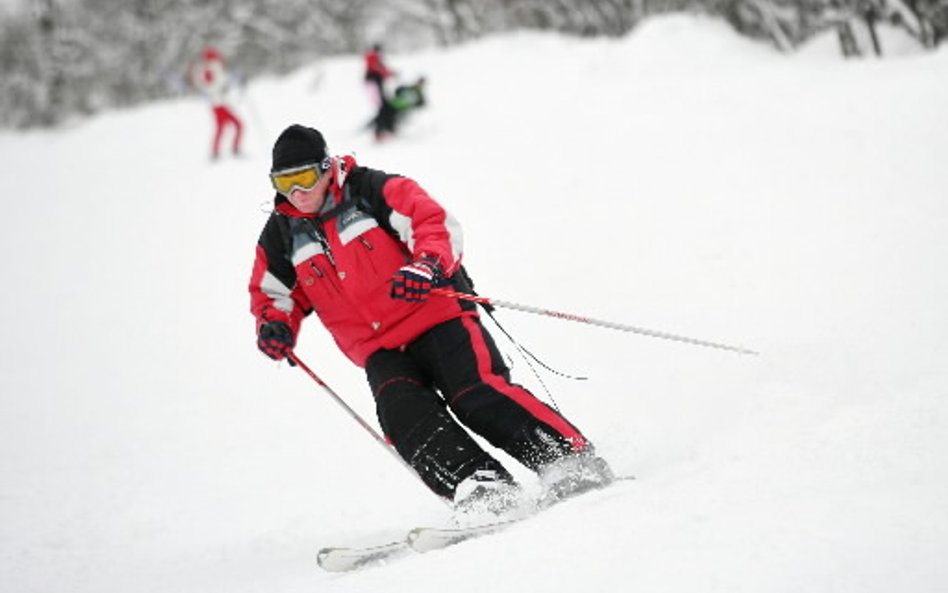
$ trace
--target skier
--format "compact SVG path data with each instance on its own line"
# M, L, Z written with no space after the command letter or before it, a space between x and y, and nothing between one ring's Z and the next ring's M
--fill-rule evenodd
M293 350L303 318L314 311L344 354L366 372L381 428L396 450L433 492L452 502L459 513L504 513L523 502L523 492L509 471L471 437L464 426L538 474L552 500L609 484L614 478L606 462L595 454L592 443L571 423L524 388L512 382L506 364L471 303L429 293L434 286L447 286L464 291L472 290L461 267L462 239L458 222L413 179L358 165L352 156L331 157L320 131L294 124L283 131L274 144L270 178L276 191L274 208L259 237L249 288L259 349L272 359L283 360Z
M385 90L385 81L394 75L394 71L391 70L385 65L382 54L383 50L381 44L375 44L363 55L365 65L364 78L374 106L380 107L387 97Z
M231 81L224 67L223 60L219 52L213 48L207 48L202 53L201 58L191 69L191 83L208 98L211 103L215 124L212 143L211 156L212 160L217 160L220 155L220 146L225 128L229 126L234 128L232 144L232 151L235 156L240 154L243 124L227 102L227 95L231 85Z
M422 107L426 104L424 89L426 81L425 77L419 77L415 83L410 85L401 85L396 88L392 98L384 99L373 122L375 137L375 141L382 141L395 133L398 125L410 112Z

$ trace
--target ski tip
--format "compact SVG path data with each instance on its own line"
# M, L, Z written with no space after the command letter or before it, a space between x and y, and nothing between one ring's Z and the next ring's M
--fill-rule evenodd
M322 569L328 572L343 572L347 569L336 566L329 560L332 558L335 549L331 548L323 548L317 551L317 565Z
M337 548L327 547L325 548L320 548L317 552L317 560L320 564L328 557L334 553L334 552L343 550L346 548Z

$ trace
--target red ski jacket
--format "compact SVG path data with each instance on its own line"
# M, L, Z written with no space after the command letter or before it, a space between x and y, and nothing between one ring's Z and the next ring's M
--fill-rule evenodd
M384 79L394 75L383 62L380 53L374 50L370 50L364 54L365 68L365 75L366 79L373 78Z
M334 180L320 213L307 215L298 211L282 195L276 195L274 208L259 238L250 283L251 309L259 325L276 320L286 322L296 338L302 319L314 310L341 350L356 364L363 367L369 355L380 349L394 349L407 345L430 328L448 319L478 315L471 305L438 295L416 304L390 297L391 279L401 266L423 256L437 257L447 278L459 270L462 253L462 234L458 223L412 179L356 165L350 156L333 159Z

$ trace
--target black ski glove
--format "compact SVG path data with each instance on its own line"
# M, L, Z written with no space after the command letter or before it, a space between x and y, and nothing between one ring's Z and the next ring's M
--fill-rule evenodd
M292 333L288 325L281 321L270 321L261 325L258 331L258 337L257 344L259 349L269 357L275 360L280 360L284 359L294 346L294 341Z
M443 272L437 259L429 256L424 256L398 270L393 278L392 283L391 298L400 299L412 302L424 301L433 287L441 284Z

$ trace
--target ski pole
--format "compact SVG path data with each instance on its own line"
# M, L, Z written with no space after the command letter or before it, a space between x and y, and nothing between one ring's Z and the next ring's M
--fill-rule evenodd
M330 387L313 371L304 363L300 359L293 351L289 351L286 357L308 375L338 404L367 432L381 445L407 470L420 482L424 484L420 477L415 471L397 452L385 439L381 434L377 431L353 409ZM426 483L424 488L428 489Z
M741 347L697 339L608 321L599 320L579 315L554 311L481 296L457 291L448 288L438 287L432 289L431 293L447 297L465 300L484 305L510 309L598 326L621 331L630 332L651 337L676 341L701 346L715 348L743 354L758 355L758 352Z

